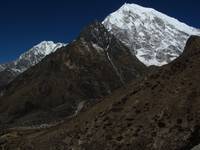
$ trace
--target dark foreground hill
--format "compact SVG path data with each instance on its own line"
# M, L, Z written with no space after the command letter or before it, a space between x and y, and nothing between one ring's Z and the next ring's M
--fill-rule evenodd
M43 59L40 63L26 71L18 77L5 88L1 90L0 105L0 125L4 126L6 124L20 125L27 124L31 125L45 123L52 120L54 121L60 118L65 118L68 116L74 115L84 102L92 102L92 103L101 98L112 93L116 89L123 86L130 81L143 75L146 69L146 68L136 57L132 55L128 48L107 31L101 23L95 22L83 30L80 35L76 40Z
M50 149L54 150L59 149L72 150L70 149L79 150L137 150L189 150L200 143L200 85L200 37L193 36L188 41L185 49L183 53L178 59L148 75L142 80L130 83L126 89L123 88L118 90L104 100L97 104L89 110L81 112L78 116L67 121L60 125L48 129L34 130L35 129L26 130L14 129L9 131L9 134L5 134L0 138L4 143L5 148L12 149L18 148L23 149L29 149L46 150Z

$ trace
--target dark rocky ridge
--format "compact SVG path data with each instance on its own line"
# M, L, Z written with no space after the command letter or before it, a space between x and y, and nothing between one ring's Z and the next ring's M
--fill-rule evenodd
M121 88L87 111L81 113L76 117L71 120L67 121L60 125L47 129L39 130L11 130L8 132L12 135L16 135L15 138L7 138L7 142L4 143L6 148L11 149L17 148L26 149L28 148L40 150L51 149L71 149L100 150L104 149L121 150L158 150L162 149L169 150L189 150L200 143L200 116L199 112L200 108L200 51L200 37L192 36L188 41L185 49L183 53L178 59L167 65L157 69L152 73L148 74L145 78L127 85L127 89Z
M12 82L2 90L3 96L0 97L0 118L2 125L7 124L34 124L46 122L69 116L75 112L79 103L83 101L94 101L107 95L112 93L116 89L133 80L143 75L147 68L143 64L139 62L137 58L130 53L129 49L125 46L105 29L103 25L97 22L95 22L83 30L79 37L75 41L43 59L40 63L21 74Z
M17 73L9 69L4 69L6 70L0 71L0 89L4 87L6 85L18 75Z

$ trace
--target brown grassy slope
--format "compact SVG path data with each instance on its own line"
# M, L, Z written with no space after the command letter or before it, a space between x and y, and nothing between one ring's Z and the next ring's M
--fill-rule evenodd
M167 150L188 150L199 143L200 143L200 89L200 37L192 36L188 41L184 53L178 59L168 65L164 66L153 73L148 75L144 80L131 83L127 88L119 90L92 108L85 112L80 113L77 117L56 127L24 135L19 135L5 144L9 149L13 149L17 147L24 149L36 149L38 150L53 149L102 150L106 149L111 150L158 150L162 149Z

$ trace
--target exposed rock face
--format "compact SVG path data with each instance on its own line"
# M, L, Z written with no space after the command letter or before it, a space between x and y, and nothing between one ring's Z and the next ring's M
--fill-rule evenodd
M0 115L2 123L11 123L12 121L16 123L41 123L40 121L45 122L53 119L53 120L71 115L77 111L77 108L82 101L93 101L111 93L116 89L124 85L132 80L142 76L146 70L146 67L134 56L130 53L129 49L125 46L105 29L103 25L97 22L95 22L84 29L78 38L73 42L65 47L61 48L54 53L44 58L40 63L26 71L18 77L6 87L4 94L0 99L1 106L0 107Z
M98 150L107 149L118 150L116 149L157 150L163 149L168 150L189 150L200 144L200 116L199 112L200 102L200 85L200 37L193 36L188 41L185 49L182 55L176 60L169 64L158 69L154 73L148 74L144 79L132 83L125 89L119 89L110 96L85 112L80 113L77 117L65 122L62 124L50 129L37 131L33 132L21 137L20 135L17 136L18 140L10 138L6 145L10 149L18 147L25 149L29 147L33 149L39 149L43 150L48 149L84 149L88 150L93 149ZM22 133L26 133L26 131L21 131Z
M55 43L51 41L43 41L26 52L24 53L16 60L5 64L1 64L0 67L0 87L6 85L11 81L18 75L22 73L26 70L32 66L36 65L39 62L46 56L54 52L59 48L66 45L67 44L59 43Z
M200 145L198 145L193 148L190 150L200 150Z
M124 4L120 9L113 13L108 16L103 22L106 28L119 39L127 46L128 46L137 57L141 61L148 66L152 65L161 66L170 62L179 56L182 52L185 44L190 35L200 35L200 30L191 27L173 18L159 12L151 8L147 8L134 4Z

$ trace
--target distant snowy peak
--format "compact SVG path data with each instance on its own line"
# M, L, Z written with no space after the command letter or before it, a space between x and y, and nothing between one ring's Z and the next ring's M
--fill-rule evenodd
M54 52L59 48L66 45L67 44L59 43L55 43L52 41L44 41L40 43L32 48L32 50L36 52L36 51L45 55L49 55L50 53Z
M32 55L36 56L41 55L45 56L50 54L50 53L54 52L59 48L64 46L67 44L59 43L55 43L51 41L43 41L26 52L19 57L19 60L23 59L27 57L27 59L30 58L26 56L28 56L32 57Z
M155 21L155 17L157 17L161 19L167 24L172 25L182 31L188 34L197 34L195 33L200 31L196 29L187 25L188 24L183 23L176 19L168 16L152 8L148 8L135 4L129 4L125 3L119 10L113 13L108 17L107 17L103 23L106 23L109 19L109 22L114 24L122 28L126 28L130 25L133 25L131 24L125 24L128 22L122 22L124 21L124 17L130 17L129 19L133 21L138 17L139 17L140 21L133 23L137 26L142 25L145 25L145 22L143 21L147 20L153 22ZM134 15L135 13L135 17ZM129 23L131 23L130 21ZM110 29L111 31L111 28Z
M55 52L55 51L64 46L66 46L66 44L60 43L55 43L51 41L44 41L40 43L27 51L21 55L20 56L19 58L11 62L4 64L0 64L0 76L3 76L3 78L0 78L0 87L2 87L6 85L14 79L20 74L22 73L31 67L35 65L40 62L43 58L51 53Z
M120 9L113 13L108 16L103 22L104 26L113 34L131 49L136 56L144 63L148 66L151 65L155 65L160 66L168 63L180 55L184 48L185 43L190 35L200 35L200 30L196 29L185 24L175 19L157 11L151 8L147 8L134 4L129 4L125 3Z
M6 64L0 65L0 71L2 71L1 68L5 69L9 69L15 72L20 73L24 72L26 70L32 66L40 62L43 58L51 53L55 52L57 49L62 47L66 45L67 44L59 43L55 43L51 41L43 41L27 51L28 52L23 53L18 59L12 62Z

